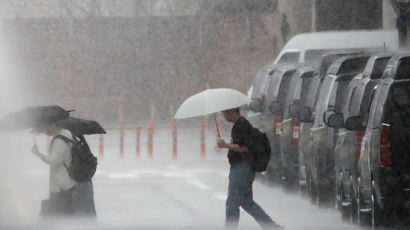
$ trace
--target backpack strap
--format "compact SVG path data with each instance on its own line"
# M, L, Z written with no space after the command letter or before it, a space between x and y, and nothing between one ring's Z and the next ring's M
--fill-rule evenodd
M73 140L65 136L61 135L56 135L55 137L54 135L53 141L57 138L61 139L66 142L73 144L77 143Z

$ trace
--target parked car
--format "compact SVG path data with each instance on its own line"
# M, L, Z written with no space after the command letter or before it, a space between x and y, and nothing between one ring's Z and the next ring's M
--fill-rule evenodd
M300 101L304 99L303 97L307 94L311 81L315 73L315 69L310 66L300 66L291 77L288 84L284 84L281 88L279 95L283 94L283 105L279 100L271 104L271 111L274 115L283 117L283 120L280 125L280 134L279 144L281 156L282 167L284 168L282 181L285 188L295 188L298 183L298 179L299 163L297 147L299 136L299 120L294 117L290 117L289 110L289 106L292 105L298 106Z
M410 206L410 157L409 153L410 133L410 54L400 54L392 57L384 72L382 80L378 85L373 97L369 112L369 116L365 133L361 147L361 153L358 163L358 219L360 223L370 224L374 226L380 225L391 226L395 224L396 220L408 219ZM348 118L345 126L352 129L359 128L363 119L359 116Z
M335 52L326 54L322 56L320 64L318 70L315 75L311 81L307 94L303 96L300 102L300 106L294 105L289 106L293 112L289 113L290 116L296 118L300 121L299 136L298 148L299 160L299 182L301 191L304 192L306 191L309 195L313 202L317 202L316 201L317 194L315 194L316 191L312 189L310 179L307 172L307 155L313 144L312 141L310 129L312 128L314 119L314 109L316 105L318 97L323 80L326 75L327 71L331 64L341 57L348 55L358 54L359 53L346 51L344 52ZM308 112L304 119L300 119L302 118L298 115L302 112ZM311 117L307 116L311 115Z
M320 61L321 56L325 53L339 50L356 49L374 49L376 48L385 49L392 51L398 50L399 44L398 34L397 30L393 30L389 31L385 30L373 30L369 31L331 31L299 34L291 38L282 49L277 58L275 59L274 64L303 63L316 66Z
M368 108L370 104L370 97L374 88L379 82L386 66L392 54L379 54L373 56L369 59L363 72L355 77L351 82L349 86L341 113L335 113L330 115L325 123L330 127L339 129L337 140L334 153L335 157L335 186L336 203L338 208L341 212L343 219L356 222L357 207L356 203L357 171L357 164L360 153L361 140L363 138L365 126L368 116ZM362 123L364 125L357 130L350 130L346 129L345 124L348 118L360 115L362 118Z
M362 72L371 54L361 54L359 55L353 55L345 56L340 58L330 66L321 86L317 103L315 109L315 117L313 126L311 129L311 145L309 150L307 159L309 178L310 178L311 188L314 192L311 194L316 195L320 206L333 204L334 198L334 181L335 177L334 172L334 146L336 142L337 134L338 130L325 125L324 120L325 112L329 110L336 112L341 112L345 97L347 88L350 82L357 74ZM311 114L306 115L310 118Z
M279 183L282 173L281 158L279 148L279 133L280 129L276 129L282 120L282 116L272 115L268 106L274 102L283 100L283 93L282 88L286 87L290 81L290 79L296 70L297 66L291 65L277 65L270 73L265 80L260 102L257 100L252 101L249 105L249 109L254 113L259 113L259 126L256 126L266 133L269 139L271 147L271 158L267 170L265 174L267 181L274 183ZM259 103L261 106L256 106L252 103ZM261 110L255 110L255 108L259 109Z
M265 98L266 92L263 90L266 90L266 84L269 84L270 78L274 71L277 66L272 64L268 64L261 68L258 72L249 90L248 95L252 103L248 104L249 110L247 114L247 118L253 126L257 128L261 128L261 124L263 113L265 109Z

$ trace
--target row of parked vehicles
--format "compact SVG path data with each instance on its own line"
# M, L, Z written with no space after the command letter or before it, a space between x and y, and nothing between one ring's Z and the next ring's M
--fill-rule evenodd
M399 224L410 227L406 220L410 214L410 53L399 53L395 44L395 34L379 38L384 39L383 46L346 44L347 47L338 47L315 50L315 60L281 61L280 57L275 63L266 66L259 71L249 92L252 101L249 105L248 118L253 125L262 129L268 134L272 150L272 154L268 169L264 176L265 180L274 183L280 183L285 189L298 190L309 197L312 202L323 207L336 207L341 213L343 219L364 225L388 227ZM382 31L366 33L388 33ZM379 37L371 37L373 42Z

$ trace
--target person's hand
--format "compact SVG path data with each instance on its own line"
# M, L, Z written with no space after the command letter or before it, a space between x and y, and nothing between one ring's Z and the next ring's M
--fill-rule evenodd
M218 139L217 142L217 147L222 148L226 147L226 142L222 139Z
M32 153L37 154L39 154L39 152L40 154L39 149L37 145L33 145L31 149Z

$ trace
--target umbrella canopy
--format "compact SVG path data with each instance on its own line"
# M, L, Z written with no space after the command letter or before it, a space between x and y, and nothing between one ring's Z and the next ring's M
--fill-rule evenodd
M36 106L28 107L14 113L8 115L0 120L0 131L15 131L23 129L34 128L39 126L45 123L55 122L69 118L69 111L67 111L61 107L56 105L52 106Z
M69 118L65 120L57 121L57 125L63 128L70 130L74 136L88 135L97 134L104 134L106 133L102 126L97 122L92 120L88 120L72 117Z
M235 108L249 103L250 101L248 97L240 92L233 89L225 88L219 88L217 89L208 89L204 91L194 95L186 99L181 105L174 116L175 119L179 119L188 118L207 115L229 109Z

